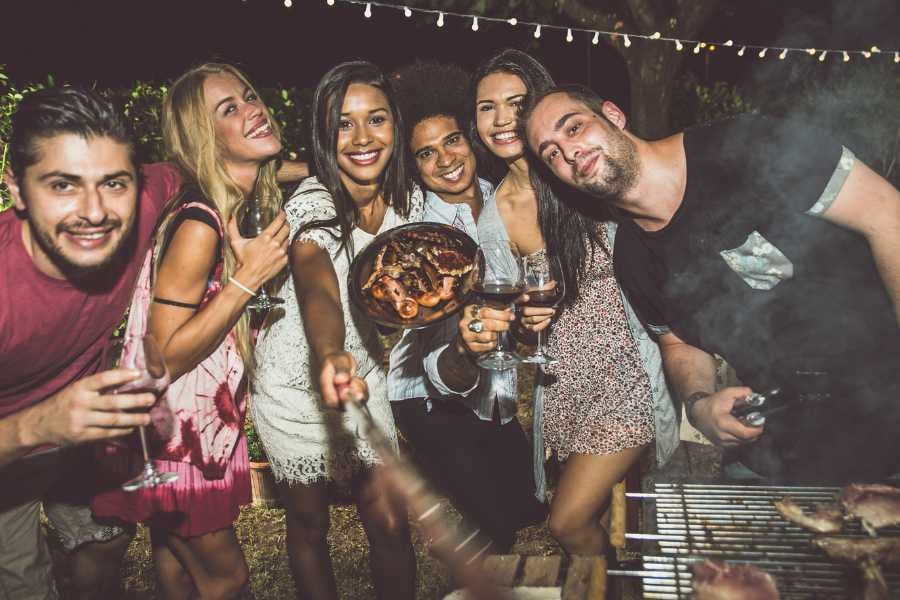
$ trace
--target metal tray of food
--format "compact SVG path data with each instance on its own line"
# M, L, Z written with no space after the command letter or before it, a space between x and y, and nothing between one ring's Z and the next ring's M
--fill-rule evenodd
M476 269L477 243L463 231L441 223L419 222L404 225L379 234L352 262L348 279L348 292L354 307L369 319L385 327L409 329L417 329L432 325L455 314L465 306L472 291Z

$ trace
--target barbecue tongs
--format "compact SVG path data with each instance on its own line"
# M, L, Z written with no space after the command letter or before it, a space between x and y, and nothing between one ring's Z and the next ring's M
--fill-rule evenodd
M759 427L764 424L768 415L779 412L787 408L789 404L782 394L781 388L775 388L763 393L751 393L740 404L736 404L731 411L731 415L735 417L744 424L751 427Z

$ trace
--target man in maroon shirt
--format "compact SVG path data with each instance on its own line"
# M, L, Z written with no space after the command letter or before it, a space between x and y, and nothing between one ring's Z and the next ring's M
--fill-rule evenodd
M88 493L81 484L93 480L90 466L77 444L125 435L150 422L147 414L122 411L150 406L154 400L151 394L112 394L108 391L138 376L134 372L118 369L100 372L101 358L113 331L126 310L156 222L166 201L177 191L181 179L173 167L153 164L138 171L133 144L123 119L108 102L90 92L70 87L44 90L27 96L14 116L9 151L11 169L4 175L15 202L15 208L0 215L0 488L0 600L56 598L47 546L40 534L39 511L40 504L72 555L73 586L77 597L109 597L102 589L115 575L129 536L120 536L121 529L94 522L87 507Z

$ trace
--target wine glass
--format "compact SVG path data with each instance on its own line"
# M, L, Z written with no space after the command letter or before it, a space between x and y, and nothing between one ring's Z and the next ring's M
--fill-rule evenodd
M549 257L544 250L524 257L523 262L525 274L525 291L529 298L527 306L547 308L555 308L561 301L565 293L564 281L561 263L558 257ZM522 362L546 365L556 364L558 361L548 353L543 343L543 330L537 332L537 346L533 354L522 358Z
M244 219L242 220L241 233L244 237L249 238L256 237L261 234L265 226L263 222L264 218L257 199L255 198L248 202ZM263 285L248 305L247 309L254 312L264 312L284 303L283 299L276 297L270 296Z
M152 335L148 334L143 336L127 336L122 344L122 354L119 360L119 368L140 371L139 378L115 388L114 393L152 393L159 399L170 383L170 376L158 344ZM176 473L158 471L149 455L145 426L139 426L139 433L144 462L142 472L136 477L124 483L121 487L124 491L134 491L144 488L149 488L173 482L179 477Z
M481 297L488 306L502 310L510 307L515 299L519 297L524 290L524 276L522 262L514 245L504 240L484 241L479 247L476 257L477 270L473 288L474 292ZM503 348L502 335L498 333L496 349L481 355L477 360L479 366L493 370L505 370L516 366L522 360L513 352Z

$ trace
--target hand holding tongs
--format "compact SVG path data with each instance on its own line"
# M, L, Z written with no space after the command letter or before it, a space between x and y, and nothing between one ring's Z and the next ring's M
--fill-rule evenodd
M735 417L745 425L752 427L760 427L765 423L767 415L784 410L788 406L781 396L781 388L775 388L767 392L761 393L752 393L744 398L740 404L735 404L731 411L731 415Z

